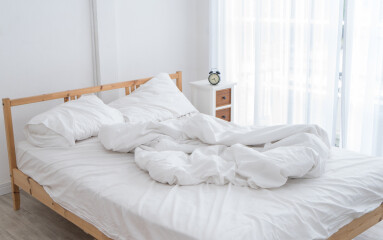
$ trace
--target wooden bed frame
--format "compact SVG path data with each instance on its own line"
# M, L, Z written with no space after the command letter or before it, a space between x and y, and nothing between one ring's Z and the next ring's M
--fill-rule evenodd
M13 204L14 210L20 210L20 195L19 188L25 191L50 208L68 220L76 225L84 231L97 239L111 239L93 225L60 206L60 205L54 202L41 185L18 169L16 161L16 157L11 107L27 104L57 99L63 98L65 103L66 101L78 99L81 95L116 89L125 88L125 94L128 95L141 85L152 78L146 78L135 80L122 82L80 89L53 93L30 97L15 99L3 98L3 109L9 162L9 166L11 181ZM343 227L329 238L330 240L351 239L358 235L377 223L383 219L383 205L380 205L378 208L354 220ZM182 72L178 70L175 74L170 74L171 79L176 79L176 85L182 92Z

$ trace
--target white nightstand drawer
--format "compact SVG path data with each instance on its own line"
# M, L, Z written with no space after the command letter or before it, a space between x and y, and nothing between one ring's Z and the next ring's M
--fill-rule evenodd
M222 107L220 106L230 105L231 103L231 88L227 89L225 89L216 91L216 107Z
M231 108L229 107L230 108L219 109L221 110L216 110L216 117L230 122L231 120Z

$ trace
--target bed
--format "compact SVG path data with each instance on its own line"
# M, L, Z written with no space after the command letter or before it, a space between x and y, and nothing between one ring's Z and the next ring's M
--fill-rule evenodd
M19 187L97 239L118 239L122 236L128 239L252 239L266 236L270 239L289 239L298 235L302 239L351 239L380 221L383 216L383 208L381 204L383 197L383 168L382 159L370 157L334 148L331 151L332 156L328 163L326 172L322 177L315 179L292 179L282 187L270 190L266 189L258 190L230 185L218 186L211 184L201 184L194 186L172 186L155 182L144 172L135 165L132 154L118 153L105 150L96 138L80 141L69 151L58 148L47 149L35 147L24 141L18 143L15 148L11 112L11 107L31 103L61 98L65 101L75 100L83 94L122 88L128 94L151 78L136 80L88 88L13 100L3 99L14 209L18 210L20 206ZM182 72L169 75L176 80L178 88L182 91Z

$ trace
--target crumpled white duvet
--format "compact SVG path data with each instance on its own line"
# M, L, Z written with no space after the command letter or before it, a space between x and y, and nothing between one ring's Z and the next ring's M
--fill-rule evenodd
M285 125L265 127L243 127L203 114L198 113L192 116L160 122L128 123L103 126L100 130L99 135L100 141L106 149L121 152L127 152L134 151L136 164L142 169L148 172L153 179L162 183L185 185L193 185L205 182L220 185L231 183L242 186L248 186L254 188L272 188L279 187L285 184L288 178L310 178L319 177L324 171L326 159L329 157L330 147L326 131L315 125Z

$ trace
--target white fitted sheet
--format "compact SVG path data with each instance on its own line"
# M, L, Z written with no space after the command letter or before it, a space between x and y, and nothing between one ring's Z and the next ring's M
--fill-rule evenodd
M55 202L96 226L108 236L114 239L294 239L325 239L354 219L378 207L383 200L383 159L365 156L338 149L332 149L332 156L327 165L325 175L316 179L290 179L286 185L275 189L255 189L230 185L220 186L209 184L202 184L194 186L172 186L156 182L136 166L132 154L118 153L105 150L96 138L79 142L72 148L36 148L26 142L20 142L17 146L17 162L19 169L42 185Z

